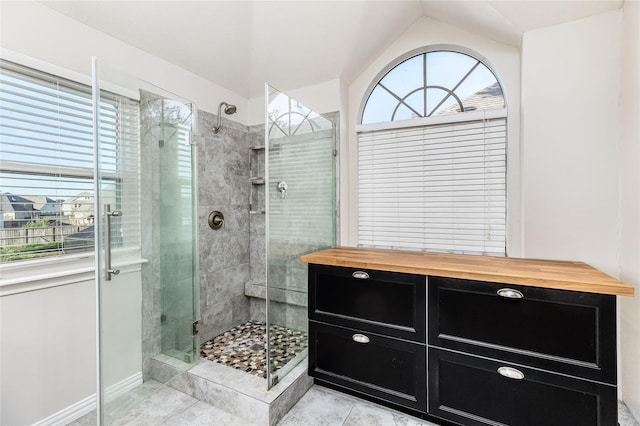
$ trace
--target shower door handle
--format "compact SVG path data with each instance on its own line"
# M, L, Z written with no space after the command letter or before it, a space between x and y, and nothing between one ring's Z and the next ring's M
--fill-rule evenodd
M119 217L123 216L122 211L114 210L116 211L111 211L111 207L109 203L104 205L105 221L105 232L104 236L105 248L105 280L110 281L112 275L118 275L121 271L118 269L113 269L111 265L111 217Z

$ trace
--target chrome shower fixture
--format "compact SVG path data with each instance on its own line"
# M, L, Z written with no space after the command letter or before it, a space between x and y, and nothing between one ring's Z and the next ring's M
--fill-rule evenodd
M237 110L236 106L223 101L219 104L218 111L217 120L217 124L213 129L214 133L218 133L219 130L221 126L221 111L224 104L224 113L228 115L234 114Z

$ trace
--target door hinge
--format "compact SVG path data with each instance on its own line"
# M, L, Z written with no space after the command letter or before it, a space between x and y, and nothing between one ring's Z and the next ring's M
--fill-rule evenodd
M197 321L192 322L192 336L194 336L198 335L198 331L197 327L199 323L199 320L195 320Z
M197 135L195 133L191 133L191 139L190 137L191 143L190 141L191 145L196 145L197 143Z

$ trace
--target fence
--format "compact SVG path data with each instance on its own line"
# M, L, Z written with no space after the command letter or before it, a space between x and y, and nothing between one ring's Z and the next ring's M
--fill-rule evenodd
M78 232L87 227L70 225L64 226L53 226L43 227L21 228L0 229L0 248L13 247L31 244L43 244L55 242L62 242L64 237Z

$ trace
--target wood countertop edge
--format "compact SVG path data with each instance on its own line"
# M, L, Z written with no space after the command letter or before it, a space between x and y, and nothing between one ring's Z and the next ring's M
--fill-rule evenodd
M569 268L576 268L577 279L555 278L549 278L550 271L545 271L545 277L528 277L521 274L512 274L496 271L474 271L472 265L468 266L464 270L424 265L419 266L388 262L384 260L385 254L394 255L407 253L417 258L421 256L422 252L414 252L373 249L377 259L366 260L349 257L349 252L357 253L355 256L365 253L371 249L348 247L339 247L305 255L300 257L301 262L331 266L335 266L427 275L483 281L516 285L520 285L621 296L634 296L635 291L634 287L624 283L582 262L547 261L536 259L522 259L522 262L533 262L539 265L547 263L555 268L565 266ZM588 271L603 278L603 281L590 279L580 279ZM439 256L439 253L428 253L429 257ZM503 258L519 262L518 258ZM345 251L336 257L336 251ZM537 271L532 270L532 276Z

